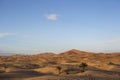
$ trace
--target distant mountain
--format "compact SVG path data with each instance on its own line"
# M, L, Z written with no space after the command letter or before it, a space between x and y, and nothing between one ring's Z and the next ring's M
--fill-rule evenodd
M0 56L8 56L16 54L14 53L10 53L0 52Z

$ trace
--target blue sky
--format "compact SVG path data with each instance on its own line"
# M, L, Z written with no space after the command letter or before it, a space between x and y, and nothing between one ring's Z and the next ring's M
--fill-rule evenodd
M53 52L57 53L65 51L71 49L76 49L88 51L99 52L119 52L120 50L120 1L118 0L0 0L0 52L32 53L43 52Z

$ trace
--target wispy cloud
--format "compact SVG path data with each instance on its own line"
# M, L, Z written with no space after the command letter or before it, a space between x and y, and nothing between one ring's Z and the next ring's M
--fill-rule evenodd
M12 33L0 32L0 38L6 37L7 36L14 35L14 33Z
M53 21L58 20L59 16L58 14L47 14L49 15L45 15L48 20L55 20Z
M105 42L105 43L109 44L113 44L120 43L120 38L114 38L116 39L112 39Z

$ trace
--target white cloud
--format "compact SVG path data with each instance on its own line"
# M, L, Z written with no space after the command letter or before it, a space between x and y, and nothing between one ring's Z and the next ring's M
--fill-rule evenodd
M50 20L58 20L59 16L58 14L48 14L50 15L46 15L46 18Z
M8 36L13 35L15 34L11 33L0 32L0 38L1 38Z

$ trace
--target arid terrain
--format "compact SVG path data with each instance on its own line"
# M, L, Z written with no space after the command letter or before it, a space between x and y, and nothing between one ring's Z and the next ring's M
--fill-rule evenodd
M57 54L51 53L44 53L32 55L18 55L4 56L0 56L0 80L120 80L120 53L101 53L87 52L74 49L61 53Z

